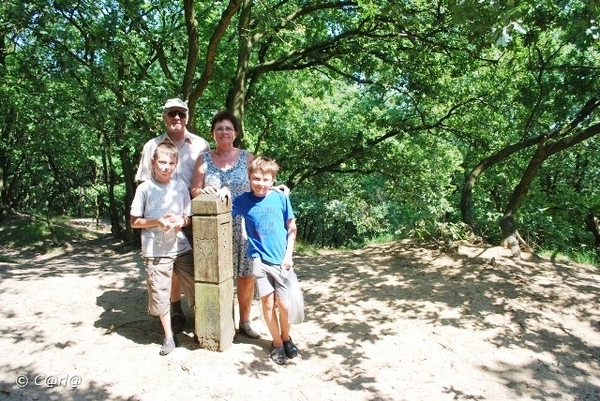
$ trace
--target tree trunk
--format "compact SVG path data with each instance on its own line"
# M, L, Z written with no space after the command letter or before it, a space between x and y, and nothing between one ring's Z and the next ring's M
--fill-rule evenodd
M591 210L586 217L585 221L588 229L594 235L595 241L595 250L598 257L600 257L600 216L596 214Z
M240 6L241 0L230 0L226 8L221 15L221 18L209 41L205 57L205 66L200 77L195 83L192 88L187 86L196 72L196 69L189 69L197 64L197 60L188 60L186 73L186 77L183 88L184 98L188 100L189 112L188 128L192 131L196 133L194 111L198 100L208 85L213 75L218 46L233 18ZM186 23L188 30L188 39L190 42L190 51L187 58L197 58L199 53L193 50L192 43L197 43L197 27L195 24L195 14L193 10L194 0L184 0L184 4L186 16ZM193 18L193 21L187 21Z
M234 79L233 85L227 98L227 103L226 107L235 115L238 120L239 126L238 136L236 137L234 145L239 147L243 147L244 129L243 121L245 101L247 72L250 60L252 49L252 40L250 32L251 15L253 0L242 0L241 10L238 27L238 38L239 48L237 69Z
M197 67L199 55L199 44L198 23L195 12L194 5L194 0L183 0L188 42L188 47L186 67L181 90L182 97L186 100L188 100L189 94L192 92L193 80ZM193 110L189 116L191 124L193 124Z
M533 138L508 146L495 153L495 154L484 159L474 168L470 172L465 179L461 196L461 201L460 205L462 216L462 221L469 226L476 235L480 235L477 225L474 219L472 204L472 191L480 175L484 173L489 168L518 152L539 142L543 139L543 136L538 136Z
M522 176L521 180L514 190L500 222L500 226L503 238L502 242L510 248L514 256L520 256L520 250L518 240L519 236L515 219L515 216L530 188L533 181L543 162L548 156L545 145L542 142L538 147L528 166Z
M513 192L500 223L503 238L502 244L509 246L515 255L519 254L519 235L515 217L522 202L528 192L532 182L543 163L549 156L569 148L600 133L600 123L594 124L576 133L572 133L580 124L587 120L600 105L600 96L594 96L587 101L572 121L560 128L551 131L546 134L512 145L485 159L466 177L461 199L461 210L463 217L463 221L471 227L474 227L471 200L471 193L478 176L491 166L512 154L520 150L537 143L538 147L529 164L522 176L521 180Z
M543 163L549 156L569 148L600 133L600 123L592 125L581 131L572 135L567 136L573 129L596 109L600 104L600 98L592 98L582 109L578 115L572 122L561 129L551 132L539 145L519 183L513 192L500 223L503 237L502 242L510 245L512 250L518 233L515 220L515 216L523 200L527 194L532 182ZM551 144L548 144L549 140L557 138L563 138Z
M126 219L126 225L124 231L121 225L121 216L125 215L130 216L128 211L133 195L134 174L129 154L122 138L126 138L126 116L122 113L118 113L115 118L113 135L115 148L117 149L121 160L126 186L126 192L124 201L126 211L119 210L118 204L115 197L114 190L116 183L116 172L113 163L111 142L109 140L108 153L108 178L110 210L112 232L128 240L132 237L132 230L129 224L129 219ZM123 56L119 60L117 72L119 82L126 83L130 75L130 66ZM125 84L122 84L115 93L120 104L127 105L127 100L125 94Z
M126 188L125 195L124 216L125 214L125 230L123 234L123 238L126 242L130 242L133 238L133 230L130 225L130 206L133 200L135 193L135 184L134 186L135 177L134 168L131 162L131 157L129 153L128 148L124 146L120 150L120 155L124 176L124 180Z
M120 235L122 229L120 225L120 212L116 205L117 205L115 194L115 182L114 178L116 174L114 168L112 161L112 146L110 138L106 135L104 135L101 141L102 162L104 175L104 183L107 189L108 199L108 208L111 224L111 232L116 235Z

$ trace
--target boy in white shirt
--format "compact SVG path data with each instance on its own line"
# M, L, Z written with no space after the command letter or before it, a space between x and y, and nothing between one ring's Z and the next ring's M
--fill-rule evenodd
M131 206L130 223L132 228L141 228L142 255L146 272L146 280L149 296L148 312L159 317L164 331L164 340L160 350L160 355L166 355L174 350L176 345L171 326L170 306L170 298L172 274L175 272L191 307L195 304L194 281L194 270L192 248L182 228L191 224L191 199L186 185L172 178L178 162L178 150L171 142L163 142L157 146L152 158L152 178L141 183L138 187Z

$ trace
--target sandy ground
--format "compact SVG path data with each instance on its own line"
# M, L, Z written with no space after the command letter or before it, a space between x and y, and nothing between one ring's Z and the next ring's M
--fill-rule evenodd
M258 341L236 335L233 346L221 353L200 349L191 340L191 323L179 337L179 347L167 357L157 354L162 338L158 320L146 314L146 293L139 253L119 248L105 239L74 243L72 250L45 255L13 255L19 263L0 263L0 400L155 400L178 399L221 400L264 400L277 399L302 400L600 400L600 283L597 268L526 257L517 261L509 258L506 249L462 246L452 255L408 241L371 246L358 251L296 257L297 271L306 299L306 322L293 327L292 335L302 355L281 367L268 360L269 338L257 301L253 308L253 326L264 336Z

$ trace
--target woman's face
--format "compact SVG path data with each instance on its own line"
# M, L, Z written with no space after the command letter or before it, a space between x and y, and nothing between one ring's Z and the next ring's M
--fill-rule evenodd
M221 120L215 124L213 131L213 137L216 143L219 144L233 143L233 142L237 135L236 131L234 129L233 123L229 120Z

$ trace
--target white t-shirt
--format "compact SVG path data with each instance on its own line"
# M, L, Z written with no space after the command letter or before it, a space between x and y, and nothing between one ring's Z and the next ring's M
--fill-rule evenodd
M150 178L139 185L132 203L130 212L132 216L156 219L170 213L179 216L191 216L191 201L188 189L184 184L172 178L168 184L161 184ZM170 256L174 257L192 249L186 236L182 230L174 230L166 231L160 227L142 229L141 236L142 253L144 257L157 257Z
M184 141L179 149L178 162L174 173L171 179L179 180L185 184L189 190L193 176L197 160L200 155L210 150L210 146L208 142L202 138L196 135L186 131ZM157 145L168 139L167 133L150 140L144 146L140 162L135 179L138 181L144 181L148 180L152 177L151 170L151 161Z

